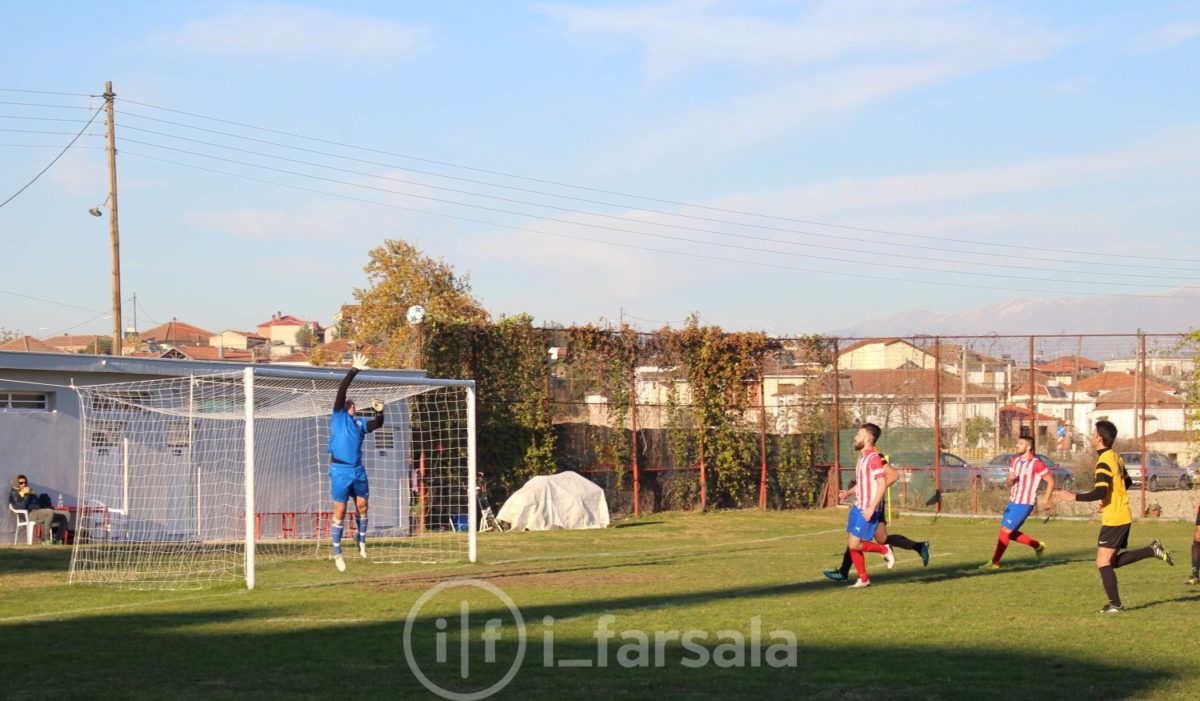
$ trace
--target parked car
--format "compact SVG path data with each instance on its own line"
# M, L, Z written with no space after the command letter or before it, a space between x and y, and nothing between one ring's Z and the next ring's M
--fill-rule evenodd
M1156 491L1164 489L1188 489L1193 485L1193 481L1187 470L1181 467L1168 455L1158 452L1147 452L1147 463L1145 472L1146 486L1150 491ZM1124 452L1119 454L1133 483L1133 487L1141 487L1143 476L1141 457L1141 452Z
M996 455L983 466L985 468L984 479L986 483L992 486L1005 486L1008 472L1012 462L1017 454L1011 452ZM1074 490L1074 474L1068 469L1059 465L1052 459L1042 454L1036 454L1036 457L1044 463L1054 477L1056 489Z
M970 489L976 476L981 476L984 470L969 465L964 459L952 453L941 451L939 483L942 491L960 491ZM902 468L910 468L914 470L933 471L934 467L933 452L921 453L899 453L889 456L889 462L897 469L901 471L901 481L912 481L912 470L907 471Z

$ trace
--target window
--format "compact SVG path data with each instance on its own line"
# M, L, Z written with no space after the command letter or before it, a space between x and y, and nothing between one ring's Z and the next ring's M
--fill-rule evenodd
M168 423L165 433L165 442L167 447L173 449L176 455L181 454L182 450L188 447L190 443L189 440L190 429L188 421L179 420Z
M375 431L371 434L374 438L376 450L390 450L394 449L395 439L395 433L394 429L381 428Z
M0 410L49 411L53 409L52 394L43 392L27 392L0 390Z
M90 410L98 412L104 411L117 412L140 411L151 402L151 396L149 392L141 391L116 391L103 394L92 394Z
M89 439L89 444L93 447L98 449L103 453L107 454L107 449L118 446L120 435L124 428L124 423L119 421L97 421L93 423Z

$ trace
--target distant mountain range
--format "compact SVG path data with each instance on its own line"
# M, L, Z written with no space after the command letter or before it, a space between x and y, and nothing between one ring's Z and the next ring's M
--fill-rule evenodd
M866 321L832 332L836 336L877 336L1020 334L1130 334L1141 330L1151 333L1178 333L1200 327L1200 284L1191 284L1154 297L1128 297L1124 296L1013 300L955 313L942 313L914 310Z

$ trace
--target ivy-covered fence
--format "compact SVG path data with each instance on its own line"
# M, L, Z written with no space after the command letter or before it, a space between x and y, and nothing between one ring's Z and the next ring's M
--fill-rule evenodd
M855 427L864 420L879 424L884 434L879 446L901 475L890 497L894 507L926 511L991 512L1005 504L1004 472L1019 433L1033 432L1040 452L1061 464L1058 481L1087 483L1094 467L1089 438L1093 421L1106 417L1119 426L1118 444L1131 464L1187 463L1197 460L1197 335L986 336L843 339L815 337L770 338L760 333L732 333L691 320L682 328L640 333L627 328L535 328L527 316L486 324L430 324L424 334L425 367L435 376L476 380L479 468L493 500L502 500L532 476L573 469L605 487L613 511L637 514L665 510L733 508L800 508L830 504L853 477ZM1170 499L1147 494L1200 484L1200 474L1175 469L1146 474L1139 484L1139 511Z
M512 317L493 324L429 324L424 335L425 367L433 376L474 379L477 384L478 465L492 500L501 500L534 475L574 469L605 488L611 510L636 514L664 510L753 507L792 508L820 505L826 497L836 412L828 399L833 346L819 338L793 339L787 344L759 333L729 333L691 321L683 328L644 333L587 326L564 329L535 328L528 317ZM780 366L805 369L809 381L789 387L763 379L777 374ZM781 392L787 397L767 412L763 399Z

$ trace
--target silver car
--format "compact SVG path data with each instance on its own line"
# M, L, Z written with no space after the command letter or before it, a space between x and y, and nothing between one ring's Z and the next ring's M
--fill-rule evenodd
M1159 452L1147 452L1147 463L1145 471L1146 488L1151 491L1170 489L1189 489L1194 484L1187 470L1181 467L1169 456ZM1135 487L1140 487L1143 479L1141 452L1122 452L1120 456Z

